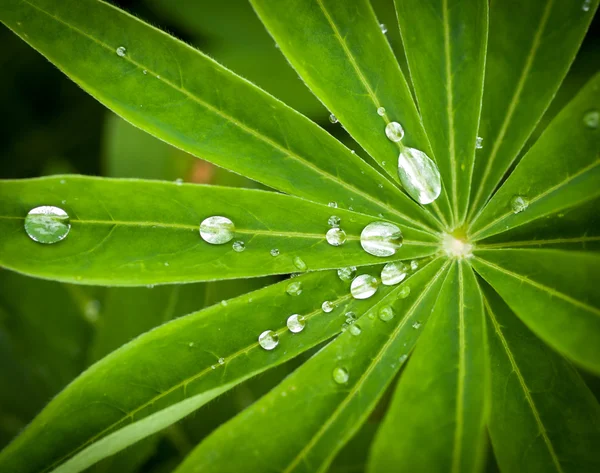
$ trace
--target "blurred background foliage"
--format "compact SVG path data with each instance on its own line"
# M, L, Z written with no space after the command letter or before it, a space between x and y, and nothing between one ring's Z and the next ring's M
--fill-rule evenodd
M138 335L168 320L274 282L274 278L141 288L96 288L36 280L0 270L0 448L7 444L59 390L90 364ZM5 112L0 134L0 178L22 178L64 173L171 180L242 187L261 187L256 183L189 155L142 132L104 108L5 27L0 27L0 108ZM302 83L253 12L247 0L118 0L113 3L191 44L312 119L367 159L358 145L351 140L340 125L329 123L329 113ZM95 472L169 472L209 432L263 395L312 353L247 382L209 404L189 418L89 469ZM540 131L597 69L600 59L600 20L597 16L565 81L530 142L535 141ZM330 468L332 472L361 471L377 423L381 420L388 397L384 397L379 407ZM407 70L392 0L373 0L373 5L405 74ZM497 471L492 458L488 471Z

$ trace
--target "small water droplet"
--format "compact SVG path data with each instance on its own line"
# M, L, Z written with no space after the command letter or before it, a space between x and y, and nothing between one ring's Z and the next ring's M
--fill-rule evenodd
M372 296L376 293L379 283L377 279L373 276L366 274L358 276L352 281L350 289L351 295L356 299L366 299Z
M66 200L62 200L61 202L63 205L67 203L67 201Z
M476 149L482 149L483 147L483 138L478 136L477 135L476 142Z
M143 69L145 70L142 71L144 75L147 75L148 71L147 73L147 70Z
M223 300L220 302L221 306L226 307L228 304L227 300Z
M372 222L362 230L360 240L362 248L369 254L380 257L385 257L394 255L398 249L402 246L403 236L401 231L396 225L386 222Z
M126 54L126 48L122 46L119 46L116 50L117 55L120 57L124 57Z
M295 267L300 270L303 271L307 269L307 266L305 262L298 256L296 256L295 258L294 256L293 262Z
M200 223L200 235L203 240L211 244L223 244L232 240L234 235L235 227L232 221L226 217L218 216L213 216L207 218Z
M591 0L584 0L582 7L582 9L584 12L588 12L590 10L591 6Z
M353 154L356 154L356 151L355 150L351 150L352 155ZM364 174L364 171L361 171L362 174Z
M391 306L386 306L381 308L378 312L379 318L383 321L387 322L393 319L395 315L394 311Z
M321 306L323 312L328 313L332 312L334 308L334 304L330 301L324 301Z
M388 30L387 29L386 25L382 23L379 25L381 30L383 34L386 34Z
M223 365L225 363L225 359L221 357L221 358L218 359L218 363L221 365Z
M412 271L416 271L419 267L419 262L416 260L412 260L410 263L410 267Z
M418 202L423 205L431 203L440 195L441 189L441 176L437 166L426 154L419 150L412 148L406 147L399 153L398 164L398 173L401 183L408 194Z
M407 356L408 355L404 354L399 357L399 361L400 363L404 363L406 361L407 357Z
M345 368L341 367L336 367L333 371L332 375L335 382L339 384L345 384L348 382L349 378L349 374L347 370Z
M289 283L286 288L287 295L288 294L292 296L297 296L301 294L303 290L301 281L296 281Z
M600 112L597 110L590 110L584 114L583 120L586 127L593 129L597 129L599 127L600 121Z
M233 250L239 253L244 251L245 249L245 243L242 241L238 240L238 241L233 242L232 246Z
M339 228L335 227L329 230L326 234L326 239L329 244L333 246L341 246L346 242L347 238L345 231Z
M274 257L276 257L280 255L280 251L276 248L274 248L270 250L270 255Z
M182 178L179 178L175 179L176 186L177 185L181 185L183 184L183 180Z
M400 299L404 299L408 297L411 291L410 286L406 285L404 285L399 289L398 294L398 298Z
M355 277L357 269L356 267L352 266L353 267L349 267L339 268L337 271L338 277L343 281L351 281Z
M334 124L338 123L338 119L337 118L334 114L330 114L329 119L329 121L333 124Z
M349 327L349 331L353 336L357 336L360 335L362 331L359 325L357 324L353 324Z
M383 187L385 186L381 183L378 183L378 187L381 189L385 188Z
M194 346L194 342L189 342L188 346L191 348Z
M24 227L26 232L31 239L37 242L45 244L51 244L56 243L66 238L71 228L69 216L64 210L54 206L41 206L31 209L28 213L24 221Z
M385 265L382 270L381 275L381 280L382 284L390 286L398 284L405 279L408 273L408 267L405 263L401 262L390 262Z
M350 206L349 205L348 210L353 211L354 210L352 206Z
M377 109L377 114L380 116L384 116L386 111L384 107L380 107L378 108Z
M412 325L412 328L417 329L419 329L421 327L421 323L419 321L415 321Z
M385 129L385 133L389 140L393 142L400 142L404 135L404 131L402 126L397 122L391 122L386 125Z
M338 206L337 202L333 201L332 201L328 203L328 206L331 208L337 208Z
M100 301L96 300L91 300L85 305L84 312L85 317L89 322L93 323L97 321L100 313L101 306Z
M306 321L304 317L298 314L294 314L289 316L287 320L287 326L291 333L299 333L304 329L306 325Z
M159 79L160 79L160 75L157 75L156 78Z
M263 349L268 350L273 350L277 346L279 342L279 338L278 334L271 330L266 330L259 335L258 340L259 344Z
M211 369L214 370L216 369L216 366L215 365L211 365Z
M331 227L339 227L341 221L340 217L333 215L329 217L328 221L328 225Z
M518 195L516 196L515 196L511 199L510 204L512 210L514 214L517 214L527 209L529 205L529 201L523 196Z
M167 267L169 266L169 263L168 262L164 262L164 266Z

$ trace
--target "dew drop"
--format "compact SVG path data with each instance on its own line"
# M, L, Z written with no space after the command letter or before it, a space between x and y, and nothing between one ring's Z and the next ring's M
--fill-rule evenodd
M220 304L222 305L220 306L226 307L228 305L228 301L226 300L221 300Z
M124 57L126 54L126 48L122 46L119 46L116 50L116 54L120 57Z
M410 263L410 267L412 271L416 271L419 267L419 262L416 260L412 260Z
M321 306L323 312L328 313L332 312L334 308L334 304L330 301L324 301Z
M148 71L147 73L147 70L143 69L145 70L142 71L144 75L147 75Z
M357 324L353 324L349 327L348 331L349 331L351 335L356 336L360 335L362 331L359 325Z
M592 129L596 129L599 127L600 121L600 112L597 110L592 110L585 113L583 119L585 126Z
M234 235L235 227L232 221L226 217L218 216L213 216L207 218L200 223L200 235L203 240L211 244L223 244L232 240Z
M351 295L356 299L366 299L372 296L376 293L379 283L377 279L373 276L366 274L358 276L352 281L350 289Z
M378 108L377 109L377 114L380 116L384 116L386 111L384 107L380 107Z
M306 321L304 317L298 314L294 314L287 318L287 326L291 333L299 333L304 329L306 325Z
M398 298L400 299L404 299L408 297L411 291L410 288L410 286L406 285L404 285L399 289L398 294Z
M273 350L277 346L279 342L279 338L278 334L271 330L266 330L259 335L258 340L259 344L263 349L268 350Z
M54 206L40 206L29 211L24 221L24 227L26 232L31 239L37 242L45 244L51 244L56 243L66 238L71 228L69 216L64 210Z
M408 267L405 263L401 262L390 262L385 265L382 270L381 275L381 282L385 285L390 286L398 284L405 279L409 271Z
M419 321L415 321L412 325L412 328L417 329L419 329L421 327L421 323Z
M295 267L300 270L303 271L307 269L307 265L299 256L295 256L297 257L294 257L293 262Z
M482 149L483 147L483 138L478 136L477 135L476 142L476 149Z
M194 342L189 342L188 346L191 348L194 346Z
M347 238L345 231L339 228L335 227L329 230L326 234L326 239L329 244L333 246L341 246L346 242Z
M404 135L404 131L402 126L397 122L391 122L386 125L385 129L386 137L393 142L400 142Z
M407 356L408 355L404 354L399 357L399 361L400 363L404 363L406 361L407 357Z
M331 208L337 208L338 206L337 202L333 201L332 201L328 203L328 206Z
M394 318L395 314L391 306L385 306L380 309L378 313L379 317L381 320L386 322L391 320Z
M91 300L85 305L84 314L85 318L90 322L93 323L97 321L100 313L101 306L100 301L96 300Z
M328 221L328 225L331 227L339 227L341 221L340 217L333 215L329 217Z
M235 241L232 245L233 250L239 253L243 252L245 249L245 244L243 241L237 240L239 241Z
M582 9L584 12L588 12L590 10L591 6L591 0L584 0L582 7Z
M353 266L351 267L339 268L337 271L338 277L343 281L351 281L355 277L357 269L357 268Z
M225 363L225 359L221 357L221 358L218 359L218 363L221 365L223 365Z
M413 148L405 147L399 155L398 162L398 173L401 183L408 194L421 204L428 204L432 202L440 195L441 189L441 176L436 164L426 154L419 150Z
M332 375L335 382L339 384L345 384L347 383L349 379L349 375L348 371L344 368L340 367L336 367L333 371Z
M292 296L297 296L301 294L303 290L302 286L302 282L298 281L294 281L294 282L289 283L286 289L287 294L291 295Z
M510 204L512 210L514 214L517 214L527 209L529 205L529 201L523 196L518 195L516 196L515 196L511 199Z
M330 114L329 119L329 121L333 124L334 124L338 123L338 119L337 118L334 114Z
M369 254L380 257L393 256L402 245L403 238L401 230L395 225L387 222L372 222L362 230L360 240L362 248Z
M379 25L381 30L383 34L386 34L388 30L385 24L382 23Z
M182 178L179 178L175 179L176 186L177 185L181 185L183 184L183 180Z
M280 252L277 248L274 248L270 250L270 255L274 257L275 257L279 256Z

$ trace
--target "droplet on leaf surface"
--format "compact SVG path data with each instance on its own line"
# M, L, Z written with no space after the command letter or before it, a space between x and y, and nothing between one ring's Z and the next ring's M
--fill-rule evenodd
M381 320L386 322L391 320L393 319L395 314L391 306L385 306L380 309L378 313Z
M583 119L585 126L592 129L596 129L599 127L600 121L600 112L597 110L592 110L585 113Z
M270 255L274 257L280 256L279 255L280 253L279 249L275 248L274 248L270 250Z
M301 294L303 289L302 288L302 282L298 281L294 281L294 282L289 283L287 287L286 286L286 291L289 295L293 296L297 296Z
M351 281L355 277L357 269L356 267L352 266L353 267L349 267L339 268L337 271L338 277L343 281Z
M424 205L433 202L440 195L441 189L441 176L437 166L426 154L419 150L413 148L405 147L401 152L398 159L398 173L401 183L408 194L419 203Z
M245 249L245 243L242 241L235 241L232 245L233 250L237 252L243 252Z
M293 262L295 267L300 270L303 271L307 269L307 265L299 256L295 256L297 257L294 257Z
M386 222L372 222L365 227L361 233L360 241L363 249L369 254L380 257L385 257L394 255L398 249L402 246L403 236L401 230L394 224Z
M483 138L478 136L476 139L476 149L482 149L483 147Z
M328 225L331 227L337 227L339 226L341 221L340 217L333 215L334 216L330 216L328 220Z
M330 114L329 119L329 121L333 124L334 124L338 123L338 119L337 118L334 114Z
M386 125L385 129L385 133L388 139L394 142L400 142L404 135L404 130L402 126L397 122L391 122Z
M527 209L529 205L529 202L524 196L518 195L516 196L515 196L511 199L510 204L512 210L514 214L517 214Z
M401 262L392 262L386 264L383 268L381 274L381 278L382 284L390 286L395 285L399 283L405 279L408 273L408 267L405 263Z
M399 289L398 294L398 298L400 299L404 299L408 297L411 291L410 286L406 285L404 285Z
M211 244L223 244L232 240L234 235L235 227L231 220L222 216L213 216L207 218L200 223L200 234L203 240Z
M373 276L366 274L358 276L352 281L350 291L352 296L356 299L366 299L372 296L376 293L379 283L377 279Z
M266 330L260 334L258 340L259 344L263 349L268 350L272 350L278 345L279 341L279 336L274 331L270 330Z
M287 318L287 326L289 330L293 333L298 333L302 331L306 326L306 322L304 317L298 314L294 314Z
M323 312L328 313L332 312L334 308L334 304L330 301L324 301L321 306Z
M51 244L56 243L66 238L71 228L69 216L63 209L53 206L40 206L30 210L27 215L24 221L24 227L26 232L31 239L37 242L45 244Z
M378 107L377 110L377 114L380 116L384 116L386 111L384 107Z
M345 384L348 382L349 378L349 374L347 370L345 368L341 367L336 367L333 371L332 375L335 382L339 384Z
M326 239L329 244L333 246L339 246L343 245L346 241L347 237L345 231L337 227L333 227L326 234Z
M119 46L116 50L116 54L120 57L124 57L126 54L126 48L122 46Z

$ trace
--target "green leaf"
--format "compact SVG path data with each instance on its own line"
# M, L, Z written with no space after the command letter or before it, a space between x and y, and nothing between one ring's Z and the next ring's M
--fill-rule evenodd
M395 3L403 41L422 119L449 193L456 227L463 223L466 216L474 161L483 89L488 20L488 0L396 0Z
M0 190L0 231L4 236L0 242L0 265L35 276L89 284L132 285L209 280L288 273L299 271L321 269L381 262L382 258L370 255L361 248L359 239L362 228L375 220L368 216L332 208L276 193L253 190L169 183L153 181L104 179L76 176L57 177L4 182ZM65 210L71 217L72 228L64 241L51 245L40 244L27 237L23 227L23 220L29 210L40 205L55 205ZM234 240L244 241L246 249L241 253L232 250L232 243L217 245L207 243L199 236L199 225L205 218L217 215L233 220L235 227ZM403 259L429 255L436 251L435 239L425 233L403 227L404 244L395 257ZM328 219L333 214L339 216L349 241L341 247L334 247L325 241L325 233L329 230ZM271 249L279 249L280 255L275 257L270 254Z
M418 339L420 331L413 328L413 324L425 322L433 306L447 266L441 259L436 259L397 287L382 287L386 295L378 301L367 299L370 309L354 325L361 330L357 336L349 329L303 365L266 396L214 432L188 456L176 473L187 473L192 471L245 472L264 472L267 464L269 471L288 472L324 472L344 444L360 427L401 366L406 357ZM379 309L392 307L396 315L386 323L378 317ZM348 376L346 383L334 381L333 372L339 368L344 369ZM407 286L411 288L408 298L400 298L399 293ZM282 429L282 423L294 426Z
M360 315L373 304L373 300L353 300L348 291L348 283L341 281L335 272L314 272L293 279L302 284L303 293L293 297L286 292L288 280L174 320L137 338L92 366L56 397L15 441L0 454L0 470L13 473L46 472L60 466L59 472L78 472L95 462L173 423L231 387L267 369L292 358L338 333L343 321L341 315L350 310ZM257 341L258 335L269 328L279 334L279 346L271 351L262 350ZM286 319L293 313L305 315L308 327L300 334L291 334L286 327ZM330 314L322 311L321 302L330 299L336 306ZM379 274L380 266L367 269L374 274ZM382 290L376 299L390 291Z
M477 215L514 161L554 96L573 60L597 8L598 0L591 0L588 12L581 7L583 2L552 0L526 0L517 2L511 1L495 1L490 3L490 21L483 103L479 134L483 139L483 149L478 150L474 171L469 218Z
M255 10L290 62L311 89L333 113L357 142L373 157L394 181L399 182L398 171L398 153L405 145L420 149L433 158L431 147L407 84L388 42L381 30L371 6L367 0L354 0L350 3L336 0L251 0ZM392 121L401 122L406 134L401 143L393 143L386 137L385 126ZM449 216L447 188L440 199L445 218ZM381 106L386 110L381 117L377 111ZM437 203L433 202L432 207L437 210Z
M110 5L96 0L5 0L0 7L0 20L55 64L81 87L109 108L136 126L183 150L282 191L324 203L334 201L344 208L353 207L356 211L393 216L400 222L416 221L434 223L420 207L354 154L309 120L189 46ZM122 58L116 51L121 47L125 48Z
M428 472L475 472L481 470L485 453L485 422L487 399L488 363L486 350L484 316L482 300L473 271L462 261L451 269L439 294L432 316L400 380L389 409L373 444L369 466L369 472L417 471Z
M514 249L510 250L476 250L472 263L477 272L498 292L509 306L534 333L551 346L588 369L600 374L600 295L597 290L597 283L600 279L600 255L591 253L569 252L555 250Z
M482 239L528 223L530 229L535 229L541 219L587 203L600 197L600 128L596 122L595 128L585 123L590 111L600 110L600 73L595 75L573 100L558 115L536 143L524 157L514 171L490 201L471 230L471 237L476 240ZM589 219L582 219L578 226L579 236L593 242L599 240L598 229ZM528 203L526 210L515 212L512 201L519 195ZM541 234L538 239L545 238Z
M568 362L535 337L518 319L501 299L490 288L484 288L487 313L489 317L488 325L492 388L492 407L489 422L489 429L495 454L503 472L526 471L532 473L556 472L561 473L598 471L600 467L600 456L597 447L600 441L600 406L579 375Z

